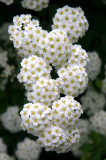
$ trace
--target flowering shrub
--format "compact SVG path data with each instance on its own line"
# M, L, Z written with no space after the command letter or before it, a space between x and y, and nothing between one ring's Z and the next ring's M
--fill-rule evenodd
M59 153L69 151L72 144L78 142L79 138L79 134L76 123L81 115L82 111L80 104L73 98L84 92L87 86L88 80L87 74L84 68L88 61L87 52L80 47L82 46L76 45L74 46L69 39L65 30L59 29L54 29L49 33L41 28L39 25L39 21L31 20L31 15L22 15L20 16L15 16L13 19L13 24L9 28L10 40L12 40L14 45L17 49L19 54L23 57L21 64L21 69L18 75L18 80L24 83L25 87L27 90L27 98L30 103L25 104L23 110L20 112L22 120L22 128L35 136L39 137L38 140L39 144L47 150L54 150ZM56 79L52 79L51 72L53 70L53 66L57 70L58 78ZM67 96L60 98L60 93L61 93ZM71 60L73 60L72 66L71 64ZM74 59L72 58L74 53Z
M85 3L84 1L66 0L57 1L47 0L0 0L0 12L1 16L0 21L0 46L1 50L0 65L0 119L0 156L2 160L19 160L52 159L50 160L59 159L79 159L80 156L82 160L104 160L106 147L105 124L105 109L106 105L105 98L105 82L104 69L103 67L106 63L105 59L106 47L105 43L106 39L105 8L104 1L88 1ZM44 147L41 154L41 147ZM53 151L51 152L46 152L44 151ZM88 89L86 90L88 84Z

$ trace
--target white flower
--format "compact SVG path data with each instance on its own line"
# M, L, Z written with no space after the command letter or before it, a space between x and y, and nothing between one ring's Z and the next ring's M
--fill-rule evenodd
M41 11L43 9L48 7L49 1L50 0L38 0L40 1L32 0L22 0L22 2L21 2L23 7L29 9L36 11Z
M32 134L36 136L38 136L41 131L44 130L45 127L50 126L50 125L52 118L51 109L45 105L43 104L37 103L31 104L33 103L29 103L25 105L24 106L24 107L22 111L20 112L22 121L21 125L24 130L27 130L27 132Z
M2 2L7 4L5 5L10 5L15 1L13 0L0 0Z
M106 135L106 112L102 110L98 112L97 112L91 117L90 118L91 126L92 130L96 130L95 131L100 133L104 135Z
M41 150L40 145L39 147L39 143L38 145L36 141L35 143L35 141L28 138L25 138L23 142L19 142L17 146L17 149L15 153L16 157L20 160L37 160L39 157Z
M47 63L54 65L52 66L57 66L61 65L66 62L69 57L69 56L71 49L71 42L68 38L66 33L65 32L61 30L56 29L54 30L47 34L47 35L44 39L40 39L39 44L41 49L40 49L39 53L43 53L43 55L44 59L48 62Z
M12 133L15 133L21 131L21 125L20 127L21 123L21 119L19 115L18 114L18 107L16 106L12 106L8 107L8 108L6 112L2 114L0 118L2 122L4 127Z
M0 160L15 160L15 158L14 157L10 157L8 154L4 153L0 153Z
M60 98L60 100L53 102L52 109L52 110L54 117L54 123L55 125L59 125L61 128L65 129L69 129L71 125L72 126L75 126L76 122L80 119L79 118L83 112L81 108L81 105L76 101L75 101L73 97L69 96L65 96L65 97Z
M87 114L90 115L95 114L93 113L100 111L98 110L103 109L106 103L105 96L103 93L99 93L92 88L94 87L89 86L87 92L86 91L85 95L82 96L80 100L81 100L82 106L84 110L87 110Z
M84 36L86 31L87 29L88 31L88 25L89 27L86 17L85 18L84 13L80 7L74 8L67 6L62 7L64 8L59 8L53 19L53 22L52 29L61 29L67 32L67 34L69 37L72 43L77 42L79 38Z
M86 73L84 68L80 66L76 65L72 66L73 67L69 66L65 68L65 67L60 68L57 73L58 73L59 77L57 80L58 81L61 92L62 93L66 95L70 95L75 97L82 93L83 93L87 86L88 82L88 80L87 73Z
M59 92L58 85L55 80L49 79L41 78L34 84L33 84L32 88L33 88L31 93L30 91L27 95L29 101L34 103L37 102L42 103L49 106L51 105L51 101L52 102L59 99Z
M21 72L19 73L17 77L20 82L28 83L29 84L33 84L38 80L39 80L40 77L45 78L50 78L51 67L48 65L46 63L44 59L40 57L35 56L31 56L28 58L24 58L21 63L22 69L21 67Z
M96 51L94 52L88 52L89 62L86 67L86 70L88 74L88 76L91 80L95 80L100 72L101 66L101 61L99 57L97 52Z

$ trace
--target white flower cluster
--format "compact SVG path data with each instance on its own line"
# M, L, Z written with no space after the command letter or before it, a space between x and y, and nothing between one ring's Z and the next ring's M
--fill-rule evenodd
M7 153L0 153L0 160L15 160L15 158L14 157L10 157Z
M94 52L88 52L89 62L86 67L86 68L88 75L88 76L91 80L95 80L100 72L101 66L101 61L99 57L97 52L96 51Z
M98 112L97 112L91 117L90 118L91 126L94 131L95 129L95 131L100 133L106 136L106 112L102 110Z
M48 7L49 1L50 0L22 0L22 2L21 2L23 7L29 9L36 11L41 11L43 9Z
M0 77L0 81L1 85L0 86L0 90L4 90L7 83L8 83L9 78L10 76L10 81L14 78L14 74L12 73L14 73L14 69L15 69L13 65L9 65L8 62L8 55L7 51L4 51L4 50L0 48L0 68L1 72Z
M18 75L18 81L23 82L27 92L27 99L30 103L25 104L23 110L20 112L22 121L21 125L22 129L38 137L38 143L48 151L50 150L55 151L59 153L67 152L71 150L71 146L78 142L80 137L79 132L77 128L77 123L82 113L81 105L73 98L78 95L85 91L87 86L88 80L87 74L84 67L85 67L88 61L88 57L86 51L79 45L73 45L69 39L65 30L61 29L55 29L50 32L45 31L39 26L39 22L35 20L31 20L31 15L22 15L20 16L16 16L12 19L14 24L9 27L10 39L14 42L14 47L18 49L18 54L22 57L20 73ZM57 73L58 79L52 79L53 77L54 69ZM63 94L64 97L59 96Z
M17 146L17 149L15 153L16 157L20 160L37 160L39 157L41 150L40 145L39 147L39 143L38 145L36 141L35 143L35 141L28 138L25 138L23 142L19 142Z
M7 152L7 147L5 143L4 143L2 138L0 138L0 153L3 152Z
M38 140L37 140L42 147L45 147L46 150L54 150L58 152L65 152L69 151L71 146L79 140L79 133L77 128L75 127L74 127L78 120L82 112L81 105L76 101L75 101L73 97L67 96L65 97L59 99L61 100L55 101L54 101L51 107L51 108L43 104L39 103L31 103L25 104L23 109L20 114L21 114L22 122L22 126L23 130L27 130L29 134L30 133L34 135L39 137Z
M58 66L64 64L66 62L70 55L71 49L71 42L68 38L66 32L56 29L53 30L49 33L47 34L45 38L41 38L39 44L41 48L40 49L40 54L43 53L44 60L45 58L47 62L47 63L52 64L54 66Z
M21 131L21 119L19 115L18 114L18 107L16 106L12 106L8 107L7 111L3 114L2 114L0 118L2 123L4 127L12 133L15 133Z
M53 22L52 29L58 29L66 31L69 38L72 42L72 43L77 42L79 38L84 36L86 31L87 29L88 31L88 25L89 27L86 17L85 18L84 14L83 10L79 7L75 8L70 7L66 5L67 6L62 7L64 8L59 8L53 19Z
M34 55L32 56L31 56L28 58L24 58L21 63L21 67L22 67L19 74L18 73L18 78L19 82L23 82L25 85L27 90L31 90L32 88L32 84L34 84L38 81L40 77L44 78L48 78L46 79L50 78L50 73L52 69L49 65L48 66L46 62L42 57L38 57Z
M28 101L35 103L37 102L42 103L49 106L51 105L51 101L52 102L59 99L59 91L58 86L55 81L55 80L52 79L40 78L39 81L38 81L34 84L32 85L33 91L34 92L29 92L27 95L28 99L27 97Z
M13 0L0 0L0 2L2 2L6 4L6 5L10 5L15 1Z
M72 147L72 153L77 157L81 156L82 152L80 150L79 152L79 147L85 143L89 140L88 135L90 131L90 125L88 120L81 119L78 124L78 128L80 133L80 138L79 143L78 143Z
M79 65L73 65L75 66L70 67L72 66L68 66L67 68L63 67L60 68L57 72L59 76L59 79L58 77L57 81L59 85L59 87L61 91L61 93L68 95L74 96L75 97L84 92L85 88L86 88L88 83L88 79L87 74L84 68Z
M82 96L80 100L81 100L81 103L84 110L87 110L87 114L92 115L90 114L95 114L93 113L100 111L98 110L103 109L106 103L105 96L103 93L99 93L92 88L94 87L89 86L87 91L85 95Z
M8 33L9 31L10 36L10 40L12 40L14 45L14 47L18 49L18 54L23 57L28 57L32 55L39 55L39 42L40 38L44 38L47 34L49 32L42 30L42 29L39 25L39 21L37 20L31 20L31 15L27 14L28 15L15 16L13 19L13 25L10 25L9 28Z

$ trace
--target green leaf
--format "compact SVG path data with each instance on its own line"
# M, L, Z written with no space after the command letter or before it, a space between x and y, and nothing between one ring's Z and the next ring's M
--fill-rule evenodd
M101 153L96 151L95 153L91 154L91 156L87 159L90 160L101 160Z
M93 144L85 144L83 145L78 149L84 152L90 152L94 151L95 147Z
M84 153L81 158L81 160L101 160L101 153L96 151L97 152L89 153L91 154L87 153Z
M96 79L95 83L97 87L101 89L103 84L102 85L102 81L100 79Z
M104 145L105 137L102 135L94 131L92 131L89 135L89 137L92 141L93 143L96 147L102 144Z

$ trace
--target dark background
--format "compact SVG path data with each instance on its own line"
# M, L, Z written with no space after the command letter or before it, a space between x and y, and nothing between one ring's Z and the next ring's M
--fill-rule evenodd
M0 2L0 25L1 27L4 22L12 22L13 16L23 14L30 14L35 18L39 19L41 26L49 31L51 30L52 19L54 15L56 12L57 8L64 7L62 6L68 5L72 7L76 7L80 6L82 8L89 23L89 28L85 35L82 39L79 40L78 44L81 44L83 48L87 51L97 51L102 61L102 67L101 72L99 76L100 80L104 78L104 64L106 64L106 0L50 0L50 4L48 8L43 10L43 11L38 12L34 12L34 11L22 8L20 4L20 0L15 0L15 3L7 7L5 3ZM7 131L1 130L0 135L4 137L5 141L9 147L9 152L11 155L16 146L17 141L21 141L26 136L30 136L25 133L18 133L13 135L11 134ZM57 154L54 152L47 152L43 151L41 155L40 160L53 160L57 159L64 160L77 160L81 158L76 158L70 153L72 152L65 154ZM24 102L22 95L23 95L23 89L21 92L17 90L12 91L11 97L10 94L7 90L7 104L3 106L13 105L17 104L17 105L21 106Z

